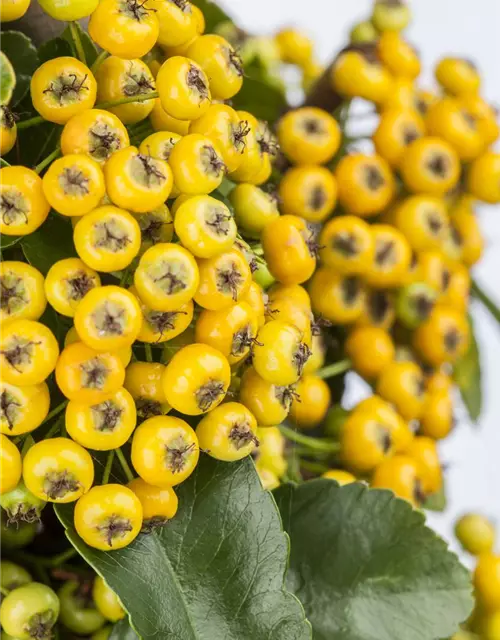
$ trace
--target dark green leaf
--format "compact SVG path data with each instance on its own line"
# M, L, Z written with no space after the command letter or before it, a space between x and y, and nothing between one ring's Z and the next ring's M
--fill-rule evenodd
M495 303L478 284L477 282L473 281L472 286L472 292L475 298L477 298L485 307L490 313L497 322L500 323L500 309Z
M43 43L39 48L38 53L40 63L43 63L54 58L66 56L72 56L73 52L71 46L68 41L61 37L57 37Z
M8 236L4 234L0 234L0 248L3 250L8 248L16 244L22 240L22 236Z
M9 104L16 84L16 78L14 70L8 58L4 53L0 51L0 104L5 105Z
M441 489L437 492L427 497L425 501L422 506L423 509L432 511L441 512L445 511L447 504L447 500L446 496L444 482Z
M203 455L193 475L178 488L179 511L174 519L162 530L149 535L142 535L127 548L107 553L97 551L85 545L73 528L73 508L69 505L58 505L56 511L72 544L117 594L130 615L132 626L144 640L309 640L312 631L298 600L284 589L283 578L286 566L288 546L272 496L262 489L252 461L248 458L238 463L222 463Z
M33 233L26 236L22 239L22 246L25 257L30 264L40 270L44 276L55 261L69 257L76 256L76 252L74 248L72 226L70 220L52 212L47 219L39 229Z
M249 111L256 117L272 124L281 116L286 107L286 98L281 88L274 86L268 82L264 82L260 80L250 77L246 77L244 81L241 89L236 96L232 99L233 107L237 109Z
M127 619L123 619L113 626L113 629L110 636L108 640L140 640L139 636L135 632L130 626Z
M482 396L481 373L480 355L477 341L475 335L473 322L471 317L469 317L470 331L470 343L467 353L455 364L454 371L454 379L471 420L475 422L479 419L482 407Z
M2 33L2 51L8 58L14 68L16 76L16 84L10 104L13 107L20 102L27 92L29 88L31 77L33 73L39 64L37 51L32 42L27 36L20 32L14 31L6 31Z
M425 525L424 515L390 492L370 489L359 482L340 487L335 482L319 479L299 485L284 485L275 491L284 526L291 539L290 567L287 576L287 585L301 601L312 624L315 640L426 640L451 636L469 613L473 605L470 576L454 554L447 550L446 543Z
M218 25L226 21L233 22L226 13L215 3L208 0L193 0L193 3L200 8L204 15L206 24L206 32L209 33L213 32Z
M86 31L82 30L80 25L77 21L75 25L81 41L86 60L86 65L90 68L98 56L98 51L95 45ZM71 33L69 25L61 34L61 38L68 42L71 48L73 56L78 57Z

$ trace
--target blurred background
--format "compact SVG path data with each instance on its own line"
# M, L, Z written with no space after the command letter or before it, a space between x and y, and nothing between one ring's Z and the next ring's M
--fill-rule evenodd
M500 525L500 327L478 304L472 307L482 359L484 403L482 416L476 425L469 422L464 411L458 410L458 426L442 445L442 458L446 466L447 509L443 514L428 512L428 522L459 551L453 536L454 521L465 512L472 510L483 513ZM405 35L421 54L423 70L419 83L424 87L434 88L433 68L438 59L447 53L468 57L478 65L483 77L483 96L494 105L500 108L500 40L497 35L500 24L500 0L415 0L411 5L414 20ZM282 26L295 26L305 31L315 42L317 56L324 65L347 43L349 30L354 24L369 17L374 0L242 0L217 0L220 5L251 33L271 35ZM475 269L474 276L496 303L500 305L500 207L483 207L477 209L486 243L486 249L482 260ZM346 405L351 407L368 390L350 373ZM367 130L370 124L363 122L363 131Z

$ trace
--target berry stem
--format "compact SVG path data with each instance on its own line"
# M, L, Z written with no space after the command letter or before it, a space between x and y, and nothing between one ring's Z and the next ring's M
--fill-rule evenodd
M108 452L106 463L106 465L103 474L101 484L104 485L108 483L111 470L115 453L114 450L112 450Z
M109 55L110 54L106 51L102 51L98 56L91 67L91 72L95 75L96 72L102 63Z
M2 167L6 167L11 166L9 162L2 158L0 158L0 166Z
M95 105L95 108L102 109L106 109L124 104L135 102L140 102L148 100L155 99L159 97L158 91L154 91L139 95L122 98L118 100L105 102Z
M345 359L327 366L320 369L313 374L322 379L327 379L338 375L345 372L351 367L351 363L349 359Z
M119 461L123 471L128 481L132 481L134 477L129 465L126 460L121 448L117 448L116 451L116 455Z
M340 444L339 443L322 439L306 436L285 425L280 425L279 429L284 436L290 440L299 444L301 444L313 450L334 453L338 452L340 448Z
M69 22L69 27L71 35L77 54L78 59L84 64L87 64L84 50L80 36L79 29L79 25L75 22Z
M153 362L153 357L152 353L151 346L149 343L145 343L144 347L145 349L146 358L147 362Z
M314 473L322 474L328 471L329 467L321 463L307 460L300 460L300 467L307 471Z
M8 594L9 596L10 591L6 588L0 586L0 592L5 598Z
M498 322L500 323L500 309L491 299L484 291L474 279L472 282L472 292L477 299L481 302L494 318Z
M45 419L41 424L40 426L46 423L63 411L67 405L69 401L66 399L51 411L48 414ZM49 433L55 428L53 426ZM49 436L47 434L45 437Z
M51 162L57 158L61 155L61 150L58 146L54 151L37 165L34 167L34 171L39 175L47 166L51 164Z
M25 129L47 122L43 117L39 116L34 117L27 120L21 121L17 123L17 128L18 130Z

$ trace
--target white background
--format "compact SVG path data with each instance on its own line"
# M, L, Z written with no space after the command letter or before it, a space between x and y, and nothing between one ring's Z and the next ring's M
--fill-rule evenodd
M500 328L482 308L474 305L474 312L482 356L484 397L483 415L478 426L469 425L466 419L461 419L453 434L441 445L442 457L447 466L446 477L448 508L445 514L428 514L429 523L457 548L453 535L453 523L459 515L469 510L477 510L494 519L500 526ZM461 54L475 61L483 74L484 95L491 102L500 107L500 0L414 0L412 6L414 18L407 35L420 52L424 68L420 82L423 86L434 87L432 69L434 64L443 54ZM369 16L372 0L219 0L220 4L234 17L237 23L252 33L271 34L282 25L293 25L305 30L315 41L317 56L325 64L346 41L351 25ZM487 247L481 263L475 268L475 277L500 304L500 207L482 207L478 212Z

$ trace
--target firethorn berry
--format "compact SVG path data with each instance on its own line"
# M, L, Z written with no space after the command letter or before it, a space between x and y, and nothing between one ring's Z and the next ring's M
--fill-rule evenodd
M451 211L451 226L454 232L459 235L462 247L462 260L467 267L471 267L478 262L482 255L484 247L484 239L477 219L472 210L468 211L463 209L456 209Z
M79 444L67 438L60 437L47 439L36 443L29 449L23 460L23 479L26 486L34 495L41 499L49 502L66 503L74 501L89 490L92 485L94 477L94 466L90 454Z
M285 456L285 451L286 441L279 428L280 427L272 427L259 428L257 434L260 444L259 443L258 456L257 460L263 465L273 472L276 476L281 477L286 473L287 463Z
M269 319L283 321L293 325L301 331L303 337L303 341L309 348L312 343L312 315L310 310L306 309L296 301L294 299L283 297L274 298L272 304L268 305L267 315Z
M336 203L337 188L335 179L332 174L327 168L318 166L300 166L289 169L282 178L279 188L279 196L283 214L299 216L310 222L320 222L327 218L332 212Z
M351 473L347 471L340 469L332 469L323 473L321 477L327 479L336 481L339 486L343 486L357 481L356 477Z
M311 350L311 354L304 367L304 374L313 374L325 364L326 354L326 347L324 337L321 331L316 328L313 332L310 350Z
M260 460L260 457L255 464L255 468L259 477L259 479L264 490L271 491L280 486L280 480L277 474L266 466L265 461Z
M67 21L73 21L80 20L89 16L96 8L98 4L98 0L77 0L67 4L58 0L41 0L40 5L46 13L56 20Z
M415 329L428 318L436 303L438 295L435 289L426 283L418 282L414 282L399 289L396 301L396 311L398 319L401 323L410 329Z
M336 166L335 175L338 186L338 198L340 203L349 213L365 217L370 217L379 213L389 205L394 196L395 188L394 177L387 163L381 157L359 154L345 155Z
M162 107L169 115L180 120L193 120L202 116L209 108L211 101L208 77L200 66L188 58L181 56L175 56L166 60L161 67L156 78L156 82Z
M229 307L215 311L203 309L198 317L195 327L195 339L197 343L208 344L221 352L228 360L229 364L234 364L239 362L248 355L255 341L258 329L257 317L249 305L243 301Z
M284 28L277 33L275 37L275 41L279 49L280 57L283 62L300 66L306 65L313 55L313 43L310 38L301 31L293 28Z
M241 153L240 163L238 167L235 171L231 172L229 176L232 181L239 183L247 183L256 184L261 182L259 174L264 166L264 159L257 136L258 136L259 124L258 120L250 113L245 111L237 111L237 116L243 124L245 134L245 145Z
M429 108L425 120L427 130L429 134L443 139L453 147L462 161L470 161L479 156L485 150L486 141L477 119L459 100L452 97L445 97L435 102Z
M138 253L140 248L141 238L139 225L132 215L126 211L114 206L106 205L95 209L81 218L75 226L73 236L75 247L79 256L87 266L101 272L111 272L126 268Z
M102 614L97 610L92 600L89 596L89 585L75 579L71 580L67 580L60 588L57 593L60 604L60 612L59 621L65 628L74 633L83 634L93 633L102 627L106 620Z
M199 446L215 459L230 462L242 459L251 453L258 446L257 429L257 421L250 411L243 405L236 402L230 402L221 405L205 416L198 424L196 430Z
M263 230L269 222L278 218L279 214L276 197L253 184L242 183L237 185L229 194L229 198L234 210L234 217L239 228L246 238L259 238Z
M44 194L51 207L61 214L67 216L81 216L95 209L99 204L106 192L103 173L97 161L85 155L80 154L70 154L56 160L49 167L43 178L43 188Z
M182 333L191 323L193 316L194 306L192 300L190 300L178 309L173 311L160 311L152 309L143 302L138 296L135 287L130 287L130 292L134 294L137 298L143 315L141 327L137 337L139 341L156 344L168 341Z
M53 628L58 618L60 609L60 602L55 592L47 585L36 582L31 582L15 589L8 594L3 601L0 612L0 620L3 631L8 637L28 639L33 638L51 638Z
M61 392L68 398L86 404L97 404L104 401L110 397L123 385L125 377L124 366L117 353L100 353L92 349L82 342L76 342L64 348L57 363L56 372L56 381Z
M295 393L292 398L292 403L290 408L289 417L295 425L303 429L312 429L319 425L325 418L331 402L331 393L327 383L316 375L303 375L295 387Z
M361 312L356 321L356 326L372 326L382 328L388 330L393 326L396 316L394 296L391 290L375 289L367 289L364 294Z
M478 93L481 81L476 66L469 60L453 57L445 57L440 61L436 67L435 72L436 79L446 92L452 95L461 96Z
M479 556L483 554L491 553L495 542L495 527L487 518L479 514L469 513L461 517L457 522L455 526L455 534L464 549L473 555Z
M178 498L171 486L157 487L146 482L141 478L134 478L127 486L131 489L141 502L143 513L143 532L148 533L159 527L166 525L176 514L178 507ZM103 602L103 595L94 593L94 601L106 618L113 621L111 617L116 618L119 612L116 606L111 607L111 596L107 595L105 599L109 602ZM96 589L96 583L94 583L94 592ZM124 617L125 613L124 611L121 617ZM111 591L108 586L107 591Z
M358 276L352 275L343 275L327 267L320 267L313 275L309 284L309 291L314 312L329 321L338 324L350 324L358 319L362 311L365 293L365 286Z
M134 275L134 284L140 297L148 307L161 311L176 311L193 298L198 288L199 280L199 271L196 262L191 253L178 244L160 243L146 250L139 262Z
M205 309L216 310L224 309L241 300L248 290L252 280L250 268L243 254L237 249L233 248L212 258L198 260L199 276L199 286L194 296L195 302Z
M246 369L241 378L239 393L239 401L248 408L257 420L258 424L264 427L280 424L285 420L289 412L292 401L295 395L295 388L293 385L283 386L273 384L261 378L252 366Z
M302 375L304 366L310 354L310 349L304 341L302 332L295 326L286 322L278 320L272 320L259 329L253 351L253 365L257 373L267 381L280 386L287 386L296 383Z
M340 54L333 65L331 72L331 81L335 90L347 98L361 97L377 104L383 103L389 95L392 85L391 73L383 66L374 48L361 46Z
M30 5L31 0L3 0L0 6L0 21L6 23L14 21L20 19L27 11Z
M418 327L414 335L413 344L419 354L425 362L433 366L439 366L446 362L454 362L467 351L469 343L469 327L466 318L463 313L451 308L442 306L436 306L431 313L427 320Z
M423 251L418 255L416 269L413 279L417 282L426 284L439 294L446 292L451 278L451 273L450 268L441 252L435 250Z
M430 495L440 490L442 486L442 471L438 455L436 440L423 436L416 436L409 444L406 450L407 455L411 457L417 463L424 493Z
M378 377L384 370L394 359L395 355L395 348L392 340L390 336L385 330L375 327L360 327L355 329L350 333L345 345L345 350L347 355L350 359L354 370L368 380Z
M413 192L438 196L443 195L457 184L460 172L460 165L458 157L454 149L444 140L434 137L422 137L412 142L405 150L401 158L400 167L401 175L406 187Z
M172 241L174 229L173 215L165 203L148 213L135 215L141 231L141 242L139 256L143 255L145 251L154 245L160 243L167 243Z
M312 276L316 265L316 255L317 247L313 232L302 218L290 215L283 215L267 224L262 233L262 244L267 265L272 275L284 284L299 284L306 281Z
M249 128L245 121L240 119L236 111L227 105L223 104L212 104L204 115L190 123L189 132L191 134L196 133L204 136L212 141L217 148L221 155L228 172L232 172L238 169L242 161L242 154L246 144L246 138L249 132Z
M160 25L160 31L158 39L158 43L163 47L173 47L185 44L192 40L196 35L199 28L197 14L195 14L195 6L186 0L179 1L175 0L167 0L163 2L155 0L150 5L156 12Z
M28 584L33 581L29 572L19 565L7 560L2 559L0 566L2 571L1 582L1 587L7 591L11 591L16 588L25 584Z
M342 460L350 469L360 472L370 472L382 462L386 456L390 455L393 451L390 429L375 413L354 410L345 421L341 430L340 439L341 448L340 453Z
M453 426L453 405L452 398L448 390L445 389L428 392L420 418L420 430L422 434L437 440L444 438L449 434Z
M404 281L410 265L411 259L411 251L410 246L406 238L400 231L389 225L376 224L371 226L371 230L374 241L374 256L369 270L365 275L367 283L373 287L380 288L388 288L400 286Z
M212 346L194 343L182 348L172 357L165 370L162 377L162 384L167 402L175 409L181 413L188 415L198 415L210 411L222 402L228 389L230 381L230 368L227 358Z
M32 77L30 86L31 96L34 108L44 119L57 124L65 124L72 116L93 108L96 99L97 83L89 68L84 64L75 58L69 57L59 57L47 61L37 68Z
M376 29L380 32L393 31L399 32L405 29L411 21L411 12L409 8L403 0L376 0L371 20Z
M138 417L144 419L157 415L167 413L170 409L165 396L161 382L165 366L159 363L139 362L136 361L127 366L124 386L130 393L135 400Z
M324 110L314 107L303 107L288 112L279 121L277 130L278 138L281 149L291 162L295 164L325 164L331 160L340 146L341 135L339 126L334 118Z
M310 315L311 309L311 299L306 289L298 284L287 285L280 283L276 283L267 291L268 299L268 306L271 310L275 304L279 304L281 301L285 300L301 307L303 311Z
M442 248L449 225L449 218L446 206L443 199L433 196L416 195L406 198L396 206L393 216L394 225L404 234L412 249L417 253L422 251Z
M231 98L241 89L243 82L243 64L241 58L232 46L223 37L213 34L207 34L194 39L187 49L185 55L199 65L207 76L212 97L217 100L227 100Z
M0 232L8 236L15 235L23 236L31 233L41 226L46 219L50 210L50 206L43 192L42 180L35 172L28 168L20 166L7 166L0 169Z
M479 556L474 573L473 580L478 599L482 606L488 611L496 611L500 609L500 556L486 552Z
M434 93L430 91L423 89L416 88L415 90L412 108L414 108L421 117L425 117L429 107L434 101L438 99L438 96Z
M134 400L129 392L125 388L120 388L107 399L97 404L90 405L81 403L77 400L70 401L66 408L65 423L68 434L73 440L88 449L107 451L118 448L125 444L131 435L136 425L136 409Z
M370 20L366 20L358 23L353 26L350 32L350 42L353 44L358 44L375 42L379 38L379 33Z
M0 432L6 435L15 436L30 432L37 428L44 420L48 413L50 405L50 395L48 387L45 382L33 385L19 387L0 380Z
M50 305L59 313L66 316L73 317L78 306L83 298L90 290L100 286L101 282L98 273L86 265L83 261L78 258L67 258L53 263L47 274L44 284L45 290L45 294Z
M125 368L129 364L132 356L132 350L131 346L124 346L116 351L116 354ZM66 335L64 341L64 348L76 342L81 342L81 339L76 330L74 326L69 329Z
M450 277L448 285L445 292L440 298L440 303L465 313L467 309L469 298L471 283L470 274L466 266L460 263L450 264Z
M96 73L97 86L97 102L112 102L127 98L137 97L137 101L110 107L109 110L124 124L134 124L143 120L152 112L156 98L144 100L143 96L155 91L154 79L147 65L141 59L127 60L114 56L109 56L99 67Z
M472 162L468 170L467 177L467 187L470 194L482 201L491 204L498 204L500 201L500 154L493 153L492 151L488 151Z
M267 294L265 294L261 286L256 281L252 281L246 293L240 298L241 302L244 302L248 304L252 310L257 320L257 325L259 328L265 323L266 319L265 315L266 313L266 306Z
M141 143L139 147L139 152L144 155L149 155L155 158L163 159L166 163L169 160L170 154L174 146L182 138L178 133L167 131L158 131L146 137ZM173 197L171 193L169 197Z
M89 156L94 160L102 164L115 152L129 145L129 138L127 130L119 118L112 113L99 109L89 109L74 116L67 121L61 134L61 148L63 155L76 154L84 154Z
M105 551L113 551L124 547L131 543L140 532L142 525L142 506L135 493L125 486L117 484L108 484L94 487L79 499L75 506L74 517L74 525L79 536L91 547Z
M98 351L116 351L124 346L131 345L136 339L142 324L142 313L136 297L124 288L112 285L92 289L88 292L77 307L74 318L75 327L81 340L90 347Z
M182 482L190 476L198 463L199 455L199 449L198 440L195 432L187 422L178 418L167 416L156 416L145 421L135 430L132 442L131 459L135 470L142 479L149 484L160 487L172 487Z
M193 133L182 138L171 151L169 163L177 189L184 194L194 195L210 193L220 185L226 171L226 167L218 150L219 146L206 136Z
M382 103L379 108L383 112L397 110L411 111L415 109L416 93L414 82L406 78L400 77L392 78L391 90Z
M425 127L424 122L420 115L415 111L404 108L397 108L393 107L383 111L377 128L374 133L372 138L377 154L383 158L393 169L398 167L405 149L413 141L425 135Z
M413 432L406 421L397 412L392 405L375 394L358 403L355 409L357 414L366 413L372 417L377 417L385 427L389 431L392 445L395 452L404 452L413 438Z
M0 152L2 156L7 154L15 145L17 138L17 131L16 118L6 105L0 105Z
M0 361L2 368L2 376L4 381L10 384L21 386L27 386L42 383L54 369L59 355L59 347L56 339L48 327L36 321L25 319L21 319L14 322L8 322L2 329L2 334L0 338Z
M126 59L140 58L151 50L158 38L159 32L159 22L155 11L146 3L141 3L136 0L102 0L90 17L88 28L88 32L94 42L114 56Z
M2 433L0 437L0 494L4 494L14 489L21 479L22 467L21 455L15 444Z
M495 109L478 95L472 94L468 94L459 97L459 102L473 117L477 123L485 142L486 146L493 144L498 138L500 133L500 129L496 117Z
M1 289L0 312L0 321L4 324L9 321L21 319L38 320L45 310L47 302L44 291L44 279L41 273L30 265L23 262L3 260L0 264L0 285Z
M106 190L111 201L117 206L136 213L147 213L162 205L168 197L172 189L173 181L172 172L169 166L164 160L140 153L136 147L130 146L115 153L109 158L104 167L104 174L106 182Z
M376 385L377 393L384 399L394 404L400 414L407 420L418 419L422 413L426 397L425 390L425 382L422 370L418 365L412 362L399 362L395 361L391 363L381 372Z
M151 125L155 131L172 131L182 136L188 133L190 122L186 120L180 120L169 115L162 106L159 98L154 100L154 105L149 117Z
M392 31L386 31L381 34L377 44L377 52L382 62L393 75L397 77L404 77L413 80L420 74L421 67L419 57L415 49L396 32Z
M320 249L319 253L322 263L344 274L362 274L368 271L372 264L374 251L374 241L370 226L362 220L355 216L339 216L331 219L324 225L319 238Z
M189 199L178 207L175 213L174 229L181 242L196 258L211 258L224 252L230 250L236 238L237 232L236 224L230 211L224 203L207 195L200 195Z
M372 488L379 488L388 489L394 492L397 496L406 500L415 505L420 505L425 497L422 486L419 464L408 455L398 454L390 458L383 460L377 467L374 472L371 482Z
M8 524L13 524L17 526L23 523L28 523L39 522L41 517L42 512L47 503L34 495L29 491L21 479L14 489L1 495L0 500L1 507L5 510L8 520ZM3 571L3 561L2 563L2 573Z

